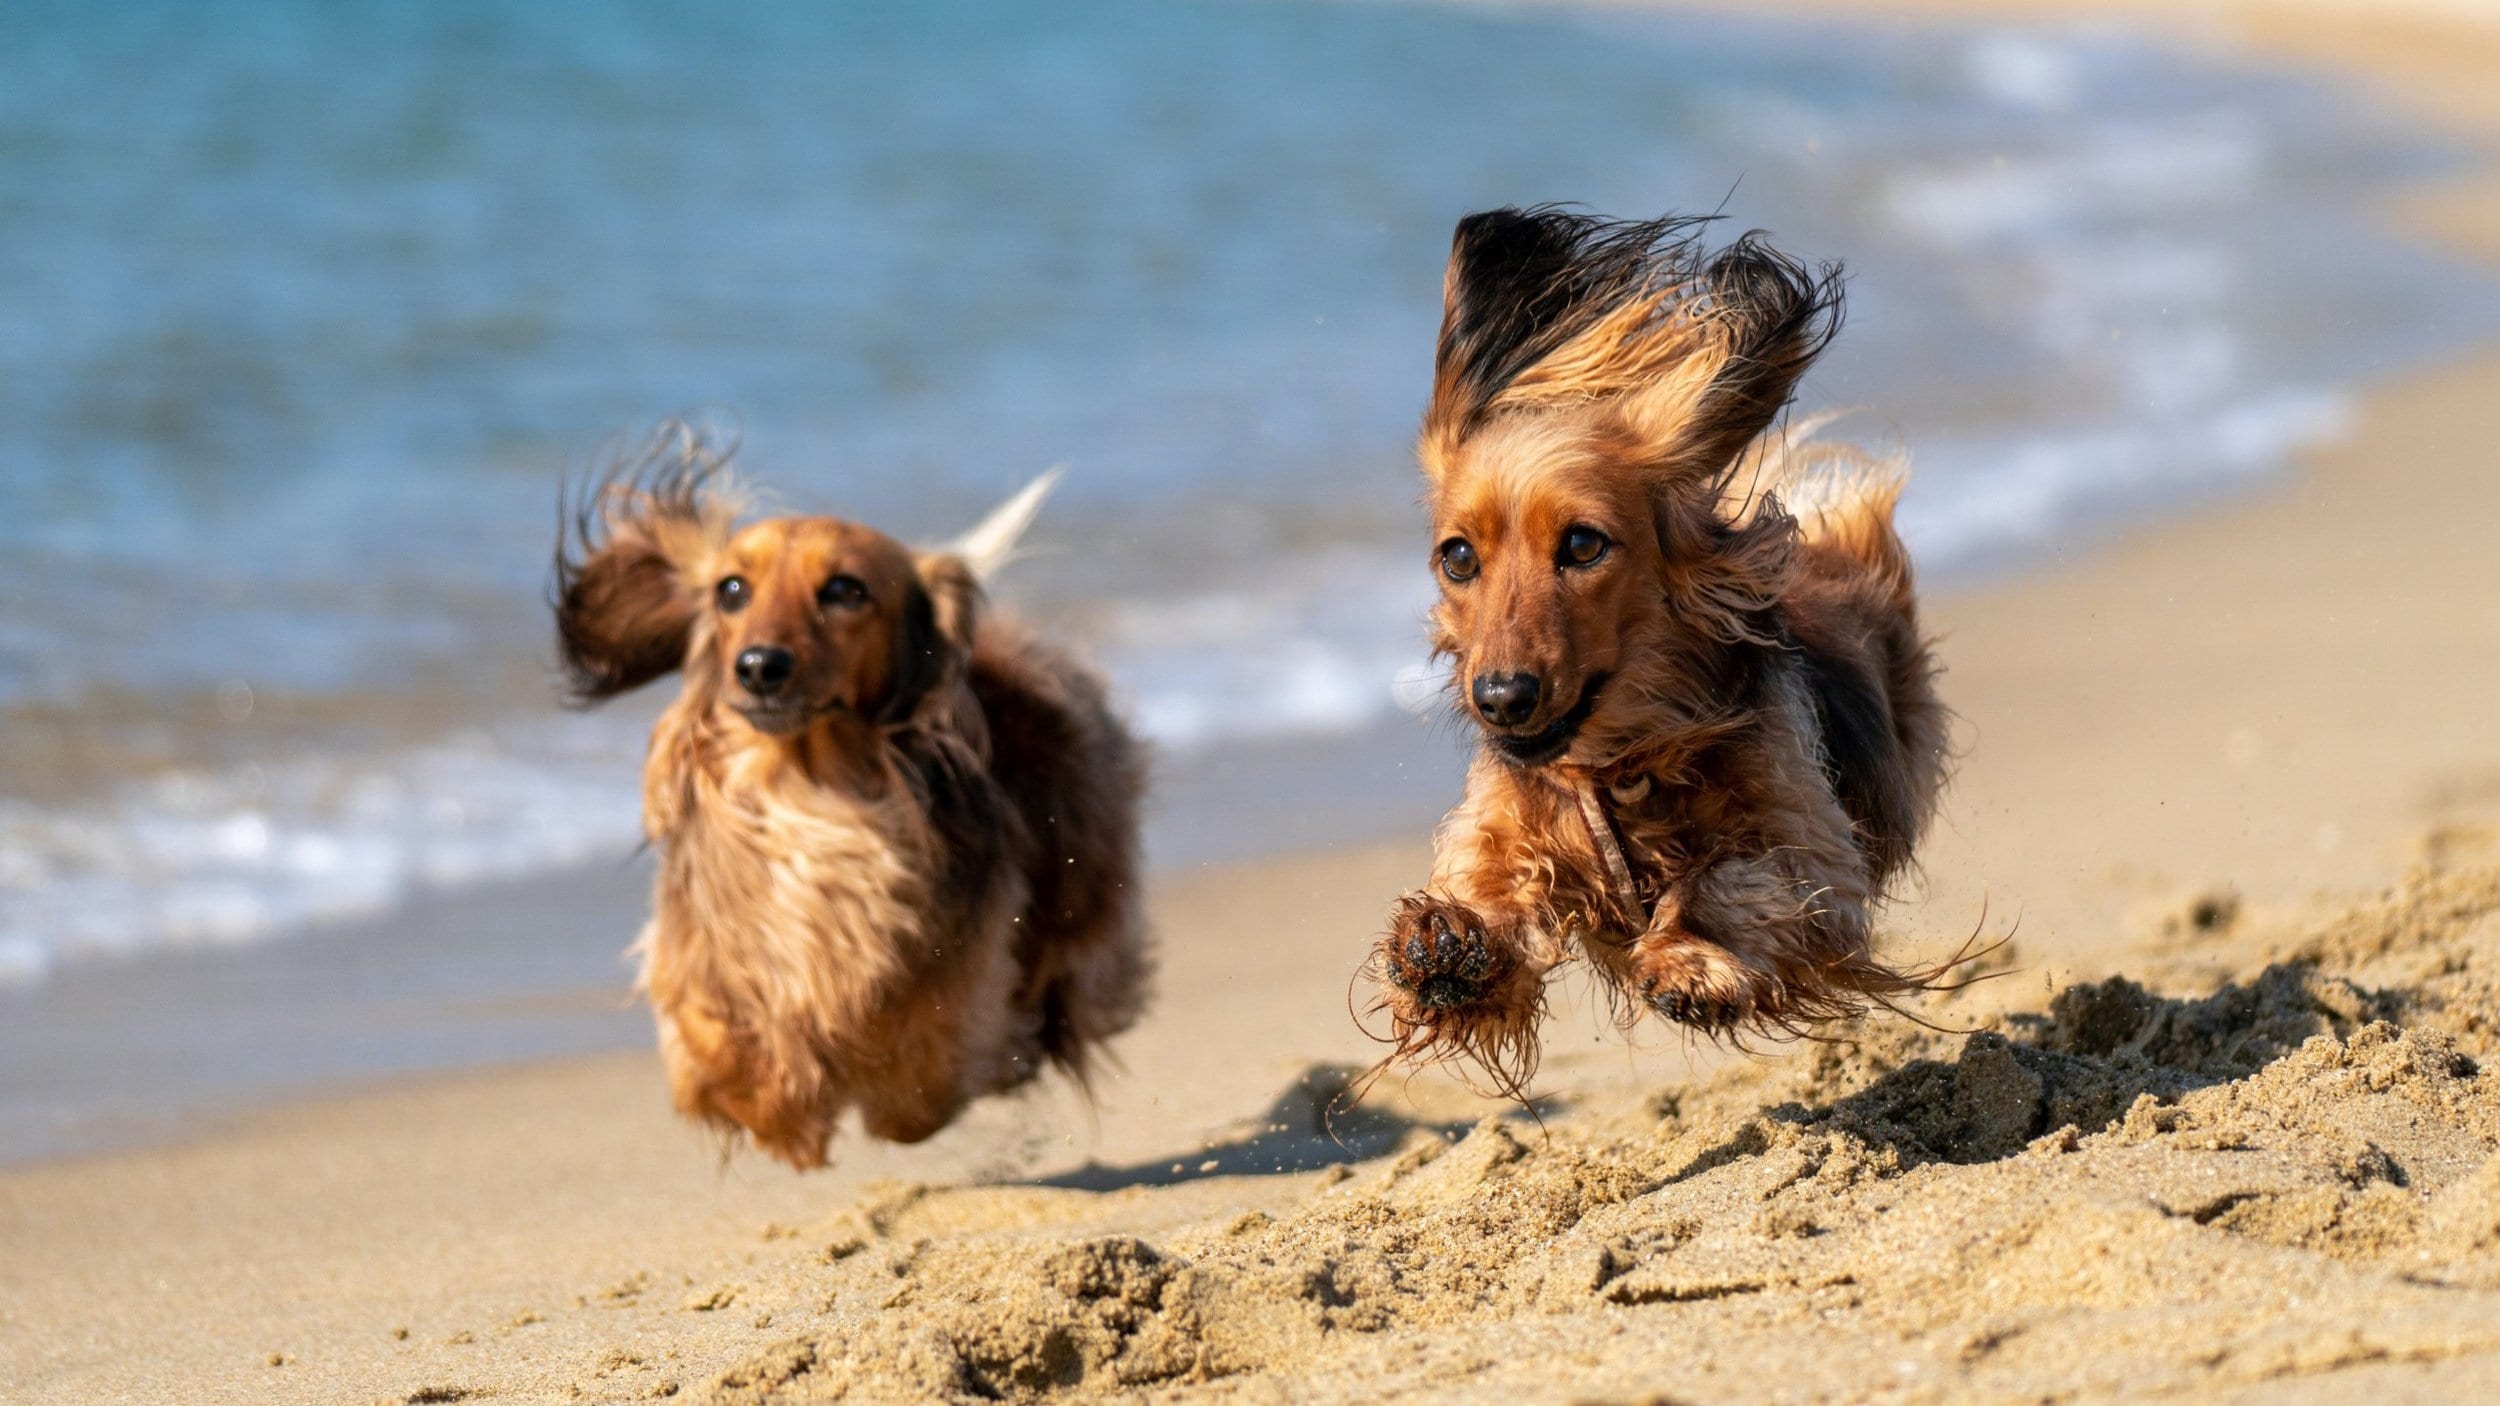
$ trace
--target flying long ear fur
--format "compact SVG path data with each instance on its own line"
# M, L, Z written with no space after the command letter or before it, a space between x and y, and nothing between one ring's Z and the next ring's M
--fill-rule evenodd
M1550 205L1471 214L1458 225L1445 280L1445 311L1423 441L1425 470L1441 476L1469 437L1498 415L1579 409L1609 412L1653 470L1666 477L1723 476L1789 401L1797 380L1837 333L1843 280L1837 264L1810 269L1748 233L1714 254L1699 238L1712 217L1668 217L1642 222L1612 222Z
M659 427L643 444L616 457L568 501L559 529L550 595L556 618L559 650L571 702L586 706L641 686L683 666L705 588L699 574L729 536L741 505L725 474L734 448L702 428L673 420Z

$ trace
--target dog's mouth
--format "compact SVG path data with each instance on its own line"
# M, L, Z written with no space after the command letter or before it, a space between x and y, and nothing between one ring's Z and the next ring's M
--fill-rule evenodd
M802 731L817 717L830 709L824 706L797 702L783 703L766 703L742 701L731 704L734 710L758 731L774 737L789 737Z
M1588 679L1573 706L1543 727L1531 733L1486 732L1486 738L1504 759L1516 765L1533 768L1554 761L1566 753L1596 708L1600 693L1609 676L1601 673Z

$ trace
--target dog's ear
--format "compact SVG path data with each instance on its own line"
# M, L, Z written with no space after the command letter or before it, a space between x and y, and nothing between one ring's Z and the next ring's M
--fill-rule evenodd
M1444 473L1458 446L1490 417L1511 411L1563 410L1604 405L1615 409L1644 459L1670 477L1724 473L1786 403L1797 381L1838 329L1842 284L1837 265L1810 270L1749 233L1714 255L1700 241L1707 216L1616 223L1549 206L1484 212L1459 222L1445 279L1445 309L1421 454L1428 474Z
M1698 269L1674 316L1689 323L1689 348L1677 370L1626 396L1622 415L1669 475L1723 478L1788 405L1799 380L1837 334L1842 319L1843 271L1837 263L1811 267L1769 246L1755 231L1708 258Z
M969 659L984 595L976 574L964 560L947 552L920 555L915 562L917 578L903 608L901 626L896 633L893 684L876 720L882 723L900 723L911 719L931 694L960 674Z
M700 573L727 538L737 513L733 497L720 480L729 452L691 428L666 426L643 448L594 478L560 524L550 595L568 694L577 706L595 703L641 686L682 666L704 595Z
M1494 400L1518 374L1554 348L1576 306L1586 304L1588 289L1600 273L1581 252L1596 222L1568 211L1543 206L1535 209L1507 208L1468 215L1456 225L1444 280L1444 314L1436 345L1434 385L1425 420L1425 444L1453 447L1489 415ZM1438 471L1432 454L1426 454L1427 472Z
M1706 218L1669 216L1646 222L1608 221L1559 205L1480 211L1457 225L1444 284L1444 316L1436 351L1436 376L1423 434L1425 471L1438 477L1460 445L1492 416L1509 411L1560 408L1616 399L1644 383L1682 352L1671 313L1677 288L1690 280Z

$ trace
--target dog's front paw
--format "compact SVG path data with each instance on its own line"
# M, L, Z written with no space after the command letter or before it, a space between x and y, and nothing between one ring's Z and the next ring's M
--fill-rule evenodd
M1533 963L1517 929L1505 930L1466 905L1420 891L1400 900L1375 954L1374 970L1382 982L1379 1007L1390 1018L1386 1040L1396 1047L1381 1067L1452 1060L1474 1064L1491 1078L1491 1092L1521 1099L1538 1061L1538 1027L1543 1009L1543 966Z
M1716 944L1697 937L1663 938L1651 935L1636 945L1632 954L1632 986L1645 1005L1670 1020L1716 1035L1732 1032L1762 1016L1772 1014L1776 984Z
M1510 964L1489 940L1482 920L1466 906L1418 892L1401 900L1380 949L1385 978L1395 987L1408 994L1424 1014L1456 1011L1478 1003L1507 976Z

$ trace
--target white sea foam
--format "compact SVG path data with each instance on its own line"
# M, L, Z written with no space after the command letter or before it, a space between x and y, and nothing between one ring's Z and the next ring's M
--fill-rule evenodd
M1412 554L1384 548L1376 553L1339 549L1286 564L1259 587L1196 594L1166 601L1124 603L1114 610L1103 646L1105 661L1122 685L1140 730L1166 750L1192 751L1230 739L1268 739L1352 732L1391 713L1393 677L1421 651L1422 617L1433 595L1430 579L1413 565Z
M2075 56L2056 42L2028 34L2001 33L1979 36L1967 48L1966 65L1973 87L2001 103L2047 111L2062 111L2072 107L2084 91L2085 80Z
M2005 440L1945 440L1924 448L1899 510L1900 529L1931 578L1978 565L2001 567L2096 522L2123 517L2130 508L2149 503L2172 505L2278 469L2291 454L2338 436L2349 422L2348 401L2338 393L2292 388L2212 409L2188 425L2146 429L2118 425ZM1975 480L1987 484L1985 492L1962 491Z
M2246 198L2264 172L2270 147L2254 116L2226 109L2158 123L2109 118L2082 130L2074 143L2012 156L2001 151L1903 178L1892 187L1891 212L1902 223L1966 245L2055 234L2089 221L2107 221L2134 212L2164 212Z
M60 961L132 956L153 949L229 945L382 912L420 891L511 877L631 852L638 793L634 735L587 719L562 719L380 755L311 757L213 772L182 772L123 786L101 803L63 808L0 800L0 981L35 981Z

